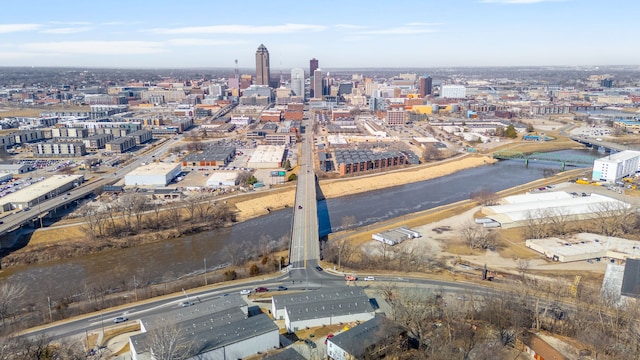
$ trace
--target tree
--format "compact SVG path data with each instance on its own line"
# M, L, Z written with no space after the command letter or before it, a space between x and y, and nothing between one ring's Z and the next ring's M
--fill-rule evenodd
M290 174L288 177L288 181L293 181L297 180L297 175L294 173Z
M286 171L290 171L292 169L291 164L289 159L286 159L283 165L283 167Z
M189 337L185 330L172 323L164 323L160 324L156 323L148 333L147 338L147 345L155 360L184 360L196 355L196 349L194 345L194 339Z
M440 150L439 150L432 144L424 144L424 149L422 153L422 157L424 161L437 160L441 159L441 155Z
M2 322L3 327L6 326L6 319L12 316L14 312L21 306L22 302L22 298L26 289L25 285L6 282L3 282L0 286L0 318Z
M249 272L250 276L256 276L260 274L260 269L256 264L252 264L249 269Z
M509 124L505 131L504 136L508 138L516 138L517 136L517 131L515 128L513 124Z
M479 203L480 205L487 206L498 205L498 196L495 192L488 190L484 189L479 191L471 193L470 196L471 199Z
M526 129L527 132L530 133L534 132L535 130L533 124L528 124L527 128Z

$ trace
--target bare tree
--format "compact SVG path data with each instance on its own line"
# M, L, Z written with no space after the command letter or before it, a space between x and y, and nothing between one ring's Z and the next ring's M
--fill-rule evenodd
M638 228L638 216L637 209L634 207L621 202L603 202L592 206L591 211L592 209L594 224L602 235L609 236L616 236L627 233Z
M147 336L147 345L154 359L163 360L184 360L196 355L196 351L194 339L190 338L185 330L172 323L162 323L152 327Z
M461 234L463 238L467 244L471 249L491 249L495 248L498 244L498 234L490 229L486 228L480 224L476 224L473 222L469 221L466 222L461 230Z
M422 153L422 158L426 161L434 160L438 160L442 158L442 156L439 150L432 144L424 144L424 149Z
M0 284L0 318L2 321L3 328L6 326L6 319L12 316L18 308L22 302L22 298L25 292L26 288L23 284L18 284L6 282Z
M471 193L470 196L471 199L479 203L480 205L487 206L498 205L498 197L495 192L488 190L484 189L479 191Z

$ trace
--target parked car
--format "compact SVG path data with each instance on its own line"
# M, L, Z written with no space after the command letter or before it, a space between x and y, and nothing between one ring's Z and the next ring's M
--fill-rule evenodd
M302 209L302 206L300 205L299 204L298 209Z
M368 276L363 279L366 281L373 281L375 280L374 276Z
M114 323L116 323L116 324L128 321L128 318L127 318L123 316L119 316L114 319Z
M329 333L331 334L328 334L324 342L325 346L327 344L327 340L328 340L335 336L333 333Z
M241 290L240 293L242 295L247 295L251 294L251 290L247 289L243 289L245 290Z
M312 348L316 348L317 346L314 341L313 341L309 339L306 339L304 340L305 344L306 344Z
M255 289L256 294L257 293L268 292L268 288L264 287L259 287Z

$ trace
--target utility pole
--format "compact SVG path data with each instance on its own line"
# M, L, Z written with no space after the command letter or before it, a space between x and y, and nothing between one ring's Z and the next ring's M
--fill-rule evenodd
M136 302L138 301L137 294L137 287L136 278L134 274L133 277L134 293L134 297Z
M205 286L207 286L208 285L207 280L207 271L206 258L202 259L204 260L204 274Z
M50 318L51 323L53 321L52 317L51 302L50 296L47 296L48 302L48 307Z

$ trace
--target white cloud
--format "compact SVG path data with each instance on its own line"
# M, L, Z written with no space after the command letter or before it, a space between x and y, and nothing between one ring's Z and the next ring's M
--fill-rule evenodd
M228 45L244 44L248 43L244 40L221 40L211 39L189 38L176 38L167 40L168 45L185 46L217 46Z
M27 43L20 45L20 48L29 51L38 51L57 54L80 54L103 55L122 55L158 53L165 52L164 44L160 42L132 41L64 41L60 42L41 42Z
M264 26L244 25L222 25L202 26L190 27L168 28L158 28L149 30L154 33L165 34L234 34L239 35L254 34L258 34L262 35L267 34L278 34L293 33L303 31L321 31L326 29L327 26L307 24L285 24L281 25L268 25Z
M511 4L531 4L547 2L561 2L566 0L482 0L479 2L484 3L490 3Z
M370 26L357 25L349 24L337 24L333 25L334 28L352 30L358 30L363 29L370 28Z
M92 25L92 23L91 22L81 21L74 22L72 21L68 22L62 21L52 21L48 23L50 24L59 25Z
M14 60L30 58L36 57L38 54L27 52L1 52L0 50L0 60Z
M423 25L433 25L431 24L421 24L413 23L406 26L374 30L368 30L356 32L359 34L370 35L411 35L428 33L432 33L438 31L434 29Z
M37 30L41 28L43 26L40 24L0 24L0 34L5 33L9 33L25 31Z
M89 31L93 29L92 27L88 27L84 26L86 27L73 27L57 28L47 29L40 31L41 33L52 34L71 34L85 32Z

